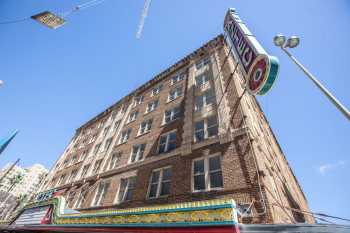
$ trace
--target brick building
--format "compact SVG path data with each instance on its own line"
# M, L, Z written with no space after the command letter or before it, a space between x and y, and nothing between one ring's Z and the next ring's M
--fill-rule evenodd
M269 223L314 222L313 218L297 210L309 210L306 199L255 97L243 91L244 80L232 57L227 55L229 50L221 34L197 50L170 67L80 127L65 150L52 169L40 191L56 188L65 196L69 207L76 209L107 208L113 206L122 208L220 198L231 198L235 200L243 214L242 221L249 223Z

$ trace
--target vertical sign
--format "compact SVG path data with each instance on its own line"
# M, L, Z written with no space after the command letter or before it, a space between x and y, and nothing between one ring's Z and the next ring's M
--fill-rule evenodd
M227 12L224 23L224 29L227 34L232 47L233 55L240 65L242 72L245 77L247 90L252 94L264 95L270 90L277 76L279 68L278 59L275 57L268 55L253 35L248 29L239 17L234 8L230 8Z

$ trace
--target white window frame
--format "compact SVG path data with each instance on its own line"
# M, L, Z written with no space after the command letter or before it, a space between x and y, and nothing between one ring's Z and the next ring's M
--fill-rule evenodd
M169 91L167 101L168 103L175 100L183 95L183 89L182 85L180 86L179 86ZM172 97L173 96L175 97Z
M102 167L102 164L103 160L101 159L97 160L95 162L92 170L93 174L94 175L99 173ZM96 164L98 163L99 162L98 170L95 171Z
M221 153L215 153L210 155L197 158L192 160L191 173L191 189L193 193L200 192L207 192L217 190L223 190L224 188L224 179L222 165L222 157ZM209 164L209 159L213 157L217 157L217 155L220 159L220 163L222 178L223 187L210 188L210 183ZM195 187L194 180L194 165L195 161L199 161L200 160L204 160L204 169L205 185L205 189L201 190L195 190L194 187ZM220 171L218 170L214 170L216 171L211 171L213 172Z
M110 182L103 181L97 186L94 197L92 201L90 206L99 206L101 205L103 200L105 197L110 185ZM100 194L99 197L96 196L99 194L100 186L103 186ZM99 199L97 201L96 198L97 198Z
M110 170L114 169L118 167L118 164L120 161L122 154L121 152L116 152L118 153L113 153L111 156L111 158L108 165L108 169ZM113 162L113 158L115 156L116 158Z
M119 129L121 122L121 120L116 120L118 121L114 122L113 129L113 131L117 131Z
M128 129L124 131L121 133L120 139L119 137L119 143L117 144L122 144L127 142L129 140L131 132L131 129Z
M163 119L163 123L162 123L163 125L168 124L180 118L181 118L182 110L180 105L176 106L170 109L165 110L164 113ZM166 113L169 112L170 112L170 121L166 122ZM177 113L179 114L178 118L174 118L176 114ZM175 109L178 109L178 112L175 111Z
M209 133L208 128L209 130L208 123L208 119L211 118L216 117L216 122L217 131L219 130L219 126L218 119L217 115L213 115L209 116L200 120L195 121L193 125L194 125L194 130L193 128L194 135L193 133L194 142L201 142L209 138L217 137L218 133L215 135L209 136ZM203 127L204 133L204 139L202 141L198 141L196 138L196 132L199 130L196 130L196 123L202 121L204 121L204 129ZM213 127L212 125L211 127Z
M87 196L88 192L84 189L85 190L82 190L79 194L77 199L73 206L75 206L72 208L77 209L81 208L82 205L85 200L85 199ZM82 194L83 193L85 194Z
M76 168L74 171L73 169L69 176L67 182L68 183L74 181L76 179L78 172L78 171ZM74 178L73 176L74 174Z
M64 185L66 182L63 180L66 178L66 174L63 174L63 176L62 174L58 180L57 185Z
M151 92L151 97L154 96L159 95L160 91L161 92L163 86L164 85L160 84L158 86L153 88Z
M152 112L159 106L159 99L156 99L156 100L149 102L146 109L145 114Z
M135 163L141 161L143 161L145 156L144 157L144 153L146 149L146 143L140 143L142 144L137 144L132 147L131 152L128 163L130 164L131 163ZM137 150L134 161L132 161L132 159L134 152L134 148L137 148ZM142 147L144 147L143 150L142 149L141 151ZM139 158L142 157L141 159Z
M128 123L130 123L136 121L138 114L139 113L137 109L136 111L134 111L131 113L130 114L128 118Z
M88 156L89 151L88 150L84 150L80 156L79 159L79 161L81 161L85 160Z
M138 134L138 136L145 134L151 131L152 126L153 122L153 118L146 120L141 123L139 127ZM143 125L143 124L145 124L144 128Z
M89 171L91 167L91 164L87 164L82 167L82 171L80 175L80 178L83 178L89 174ZM84 175L84 168L87 167L86 173Z
M141 96L138 96L134 98L133 107L137 107L135 106L142 104L144 100L144 96L143 95L139 95Z
M99 143L95 145L94 149L93 154L96 155L100 152L102 143Z
M168 166L164 167L152 170L149 180L148 187L147 196L146 194L147 199L155 199L163 197L166 197L170 195L171 194L164 195L160 195L161 190L163 181L163 173L165 169L171 169L171 174L170 183L171 185L173 174L172 168L171 166ZM154 183L151 183L153 174L153 172L158 172L156 171L160 171L159 178L157 184L157 192L155 197L150 197L149 194L150 196L151 185Z
M104 151L106 151L110 148L111 148L112 143L113 141L113 137L111 137L107 139L106 140L104 144ZM106 148L107 145L109 146ZM109 143L109 145L107 144L108 143Z
M204 107L212 105L216 102L216 97L214 89L209 89L203 92L202 93L202 94L195 97L195 107L194 105L195 111L201 111ZM209 103L208 99L208 94L209 92L213 92L213 97L212 95L213 100L212 103ZM203 104L200 108L199 105L197 103L198 98L202 99Z
M125 200L127 192L129 191L129 184L131 179L134 178L135 178L135 182L134 187L132 191L133 191L133 194L131 195L134 195L136 183L137 181L137 177L135 176L130 176L128 177L122 178L120 179L119 188L116 196L115 199L114 203L118 204L128 201L132 201L130 200ZM121 190L119 189L121 189L122 179L126 179L127 181L127 182L124 193L122 199L123 200L119 200L119 195Z
M184 72L182 73L181 73L172 77L171 80L171 85L173 85L184 80L186 76L186 73Z
M200 59L202 60L197 61L195 65L197 70L199 70L206 66L207 65L211 63L211 59L210 56L207 56L207 57Z
M207 75L209 74L204 73L204 74L197 75L195 78L195 83L196 85L194 86L199 87L205 86L208 82L209 83L211 78ZM197 79L199 78L203 79L201 81L202 83L200 84ZM207 79L207 80L204 79L208 78Z
M160 154L171 152L169 150L169 144L170 134L175 132L176 134L176 141L178 136L177 133L177 129L175 129L170 131L169 131L161 135L160 134L158 145L157 151L159 155ZM165 151L160 153L159 151L161 143L160 145L160 142L162 140L160 140L162 136L166 136ZM177 144L176 147L175 146L174 151L177 147Z

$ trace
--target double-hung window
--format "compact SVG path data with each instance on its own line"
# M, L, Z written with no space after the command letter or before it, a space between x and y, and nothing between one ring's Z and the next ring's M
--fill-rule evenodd
M201 94L202 95L196 96L195 101L195 111L199 111L200 110L205 106L215 103L215 94L213 89L209 89Z
M93 201L93 206L97 206L101 205L102 202L105 197L107 192L110 185L110 183L108 182L104 182L100 183L96 191L95 197Z
M184 80L185 76L185 73L180 73L182 74L179 74L175 76L174 75L171 79L171 85L175 85L174 84L183 80Z
M153 101L152 101L149 103L148 104L146 109L146 113L152 112L153 111L157 108L159 104L159 100L158 99Z
M105 143L104 147L104 151L106 151L110 148L113 138L111 137L112 138L108 138Z
M152 89L151 96L154 96L159 94L162 88L162 84L161 84L156 87Z
M197 70L198 70L207 65L210 64L210 57L207 57L197 62L196 65Z
M84 150L80 156L79 161L84 161L87 157L89 151L88 150Z
M71 182L75 180L77 174L77 170L73 170L70 175L68 179L68 182Z
M164 116L164 124L166 124L179 118L180 118L181 114L181 108L182 107L179 106L175 107L171 109L165 111Z
M76 203L75 201L74 208L76 209L81 208L82 205L86 198L88 193L86 189L82 189L78 197Z
M93 174L97 174L100 170L102 163L102 159L98 160L97 160L94 165L93 170Z
M73 155L70 162L71 165L75 164L77 161L77 155Z
M131 131L131 129L130 129L123 131L119 140L119 144L127 142L130 137Z
M193 160L192 169L193 181L193 185L192 187L194 192L199 191L208 191L223 188L223 181L221 163L221 157L219 154L214 156L210 156Z
M88 173L90 166L90 164L88 164L84 166L82 171L81 174L81 178L85 177Z
M132 112L129 116L128 121L128 123L135 121L137 117L138 113L138 111L136 111Z
M117 167L120 161L122 153L121 155L121 152L118 153L116 153L112 154L112 155L109 165L109 169L113 169Z
M133 146L131 155L130 159L130 163L131 163L135 162L140 161L142 160L144 156L144 152L145 150L146 144L139 144L134 146Z
M136 180L136 176L134 177L132 177L121 179L120 186L117 198L117 203L121 203L125 201L129 201L132 200L133 193L135 186Z
M94 149L94 155L97 155L98 151L99 152L101 145L101 143L100 143L96 145Z
M122 120L119 120L115 122L114 125L114 131L117 131L120 125L121 121Z
M204 85L210 81L208 80L210 80L208 75L206 74L202 74L198 76L197 75L195 79L196 83L196 86L199 87L203 86Z
M139 96L135 97L133 106L135 107L136 106L142 103L143 103L144 97L145 96L140 95L142 96Z
M182 86L180 86L170 91L168 97L168 102L172 101L181 96L183 91L182 90Z
M170 194L170 190L171 182L172 172L170 167L165 167L167 168L164 168L153 170L150 179L149 187L148 192L148 198L156 198L169 195Z
M104 137L108 134L110 127L111 126L107 126L106 128L105 126L103 133L103 137Z
M68 165L69 159L65 159L62 166L64 168Z
M159 140L159 144L158 153L163 153L168 152L176 148L177 131L171 131L171 132L161 135Z
M218 133L218 125L217 118L216 116L212 116L196 122L195 123L194 136L195 142L199 142L204 140L204 139L212 137L217 135Z
M140 128L138 134L139 135L145 134L146 133L150 131L152 126L153 119L148 119L150 120L147 120L143 122L140 124Z
M58 185L60 185L64 184L66 175L64 174L59 178L58 183Z

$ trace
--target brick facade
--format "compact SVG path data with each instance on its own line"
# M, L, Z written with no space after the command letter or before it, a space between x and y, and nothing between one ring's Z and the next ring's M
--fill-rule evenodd
M309 210L303 193L256 99L244 91L242 83L243 79L232 57L228 57L229 47L220 35L160 74L79 128L64 152L56 162L41 190L56 188L67 198L69 207L82 210L90 208L107 208L113 206L123 208L219 198L233 198L242 210L252 207L240 220L249 223L269 223L314 222L312 217L301 214L298 210ZM171 170L170 188L165 191L167 195L149 199L152 174L165 167ZM136 177L134 186L124 186L133 190L131 198L126 191L124 197L131 200L118 201L125 179L131 177ZM175 120L165 124L167 110L179 109ZM199 160L206 172L203 176L194 173L195 161ZM153 121L149 131L140 135L141 124L149 120ZM163 193L163 181L158 177L157 195ZM157 107L152 112L147 112L148 106L154 101L158 101ZM205 190L194 190L194 184L201 185L201 179L205 182ZM176 139L161 136L170 132L176 132ZM218 158L221 166L214 171L211 167ZM139 152L133 154L134 146L145 145ZM131 129L127 142L121 143L121 139ZM108 184L106 190L99 192L100 184ZM130 115L136 115L135 120L129 122ZM90 166L85 175L83 170L86 165ZM151 93L161 85L159 93ZM94 171L99 160L100 164L98 171ZM71 176L72 171L77 171L76 176ZM173 83L173 77L180 77ZM158 152L166 149L170 150L163 153ZM177 97L173 101L170 96Z

